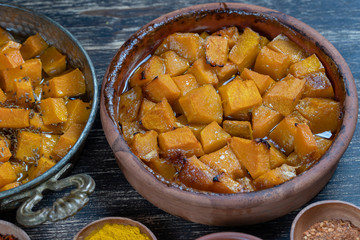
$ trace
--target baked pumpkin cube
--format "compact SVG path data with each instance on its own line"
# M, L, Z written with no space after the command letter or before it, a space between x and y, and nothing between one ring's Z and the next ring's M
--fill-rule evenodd
M41 157L52 158L51 155L54 148L58 141L59 141L60 135L46 134L41 134L41 140L40 155Z
M121 126L122 131L124 139L127 141L125 142L131 143L135 135L139 133L145 133L145 131L142 126L143 125L140 125L139 121L134 121L130 122L126 121Z
M12 155L12 154L9 148L10 146L8 142L4 139L1 139L0 137L0 162L5 162L9 160Z
M216 172L208 166L199 160L196 156L191 156L193 157L185 158L184 161L183 166L180 171L177 178L181 182L185 185L192 188L200 190L210 190L214 183L214 177L216 176Z
M278 82L270 89L264 94L263 99L263 104L275 110L285 116L289 115L293 111L295 107L298 103L301 97L304 90L306 80L296 78L291 75L289 75L282 80Z
M237 181L236 181L229 177L225 174L220 174L215 177L214 178L214 183L211 189L211 191L216 193L231 194L245 191L244 187Z
M131 146L131 148L133 152L137 157L146 162L148 162L152 160L153 159L158 159L159 157L158 144L157 136L158 138L158 134L155 130L151 130L144 133L139 133L134 136Z
M144 116L146 112L147 112L151 109L157 104L145 98L143 98L143 99L140 106L138 117L140 119Z
M145 92L149 99L155 102L160 102L164 98L166 98L169 103L173 103L180 95L180 91L179 89L172 79L169 74L161 74L154 79L148 84L143 88Z
M1 51L0 52L0 70L4 70L10 68L14 68L18 66L23 63L24 63L24 60L21 54L19 49L13 48L7 48Z
M228 59L229 46L228 41L226 38L219 36L213 35L208 37L207 37L205 41L205 54L207 63L214 67L215 66L219 66L221 67L225 65Z
M282 120L283 116L282 114L274 110L263 105L261 105L253 110L252 117L252 127L253 133L252 133L254 138L263 138L268 135L269 132Z
M82 72L77 68L76 69L58 76L52 78L47 82L45 83L44 88L44 95L47 97L59 98L62 97L75 97L80 96L86 93L86 85L85 78Z
M42 78L42 65L40 60L38 59L29 59L22 64L18 66L15 68L6 69L2 71L0 71L0 79L2 79L1 84L2 89L6 92L15 92L15 88L14 83L15 81L30 80L33 87L37 87L40 82Z
M141 123L144 128L148 130L154 130L160 132L165 132L174 129L176 126L176 119L173 112L171 107L165 98L161 101L161 102L156 104L155 106L145 113L141 119Z
M89 117L91 111L91 107L90 102L85 102L80 99L76 99L72 100L69 100L66 105L67 110L68 114L68 118L63 127L64 130L67 130L69 126L73 123L86 124Z
M235 45L231 48L229 55L229 60L236 64L239 72L242 72L244 68L250 68L253 66L257 56L260 50L260 35L249 28L246 28L239 38Z
M334 96L334 91L330 81L327 77L325 73L321 72L316 72L303 76L302 78L306 80L305 87L303 94L303 97L309 97L328 98L333 98Z
M318 149L318 154L321 156L323 156L330 147L333 141L329 139L323 138L315 135L314 137L315 137L316 142Z
M233 116L242 111L246 110L250 110L262 104L262 99L254 81L250 80L243 81L238 78L236 78L227 84L222 86L218 89L223 103L224 112L224 116L228 117L229 116Z
M9 41L13 41L14 39L12 35L7 31L4 29L0 27L0 46L4 44Z
M317 144L315 138L308 125L303 123L299 123L294 125L297 129L296 133L294 137L294 150L297 155L303 160L307 159L306 161L310 161L308 159L313 160L318 160L320 157L318 153L318 149Z
M261 48L266 47L264 46L268 46L267 45L270 41L268 38L264 36L260 36L260 42L259 43Z
M280 80L282 78L286 76L290 63L290 59L287 55L277 52L276 52L265 46L261 50L256 59L254 70L259 73L267 75L276 80Z
M7 184L4 186L0 188L0 192L9 190L13 188L17 187L21 185L20 182L14 182Z
M243 170L241 165L239 161L229 146L224 146L224 147L214 152L201 156L199 160L209 166L213 169L219 174L224 173L228 175L230 177L234 179L237 179L245 176L245 171Z
M260 95L263 95L266 90L276 82L268 75L264 75L248 69L246 67L242 72L240 76L242 79L247 80L253 80L255 83L259 91Z
M68 118L68 114L64 99L62 98L48 98L46 99L41 100L39 105L41 114L42 114L42 119L45 125L54 124L65 122L66 122Z
M304 117L310 121L309 125L311 130L314 134L321 133L327 131L335 132L336 131L340 121L341 110L340 109L340 103L334 100L322 98L305 98L300 101L296 107L296 110L301 113Z
M265 140L259 139L250 140L236 137L232 137L229 142L231 148L240 162L242 166L244 166L249 173L253 179L255 179L270 170L270 145Z
M325 69L321 62L315 54L314 54L299 62L292 64L289 69L289 73L295 76L296 77L300 77L316 72L325 72Z
M22 128L29 127L30 125L29 118L30 110L19 108L6 108L0 107L0 128Z
M272 144L269 145L271 145L270 150L270 168L273 169L279 167L283 164L286 163L286 156Z
M181 153L183 156L190 157L194 155L198 157L204 155L203 149L200 143L192 132L188 127L181 127L183 128L178 128L174 130L159 134L158 138L159 144L160 149L161 149L165 156L169 157L174 156L179 156Z
M41 157L36 165L33 165L29 170L29 176L28 174L29 180L30 180L34 179L47 171L51 168L56 164L56 162L46 157Z
M165 64L165 69L166 69L165 73L170 75L171 77L179 75L185 72L189 67L190 66L189 61L184 58L180 57L176 52L172 51L168 51L160 55L163 59Z
M207 84L211 84L215 86L219 83L216 73L214 72L212 67L208 64L207 63L205 57L203 57L198 59L193 63L193 65L188 69L187 73L192 74L194 75L197 81L200 85Z
M69 151L75 144L80 136L85 126L85 125L81 124L73 123L66 131L63 135L61 135L56 145L55 145L51 154L52 158L56 160L57 161L61 160Z
M2 45L0 43L0 52L4 51L8 49L20 49L22 45L19 43L11 40L7 42Z
M62 134L63 132L63 126L60 124L53 124L45 125L43 122L42 117L40 114L40 113L35 112L31 112L30 115L31 116L30 121L30 128L35 130L38 131L45 133Z
M183 75L172 77L172 79L180 90L180 96L184 96L187 93L193 89L198 88L199 86L198 82L197 82L195 77L191 74L185 74Z
M185 115L180 115L182 116L177 117L177 123L176 121L177 127L187 127L192 131L196 138L200 141L200 134L203 129L208 125L206 124L188 123L187 119L186 119Z
M143 100L142 89L137 86L120 95L119 108L118 106L119 111L118 115L119 121L121 124L128 121L133 121L137 118L141 102L142 98Z
M66 56L62 54L53 46L52 46L48 48L40 55L40 61L41 59L43 69L46 74L51 77L60 74L66 70Z
M179 103L189 123L194 123L207 124L215 121L220 124L222 121L223 110L221 104L221 99L219 95L211 84L207 84L190 91L185 95L179 98Z
M283 165L277 168L271 170L258 177L258 178L254 180L254 184L259 188L261 189L270 188L283 183L295 177L296 177L296 168L285 164L283 164Z
M165 159L158 158L154 158L147 162L148 166L152 169L157 173L167 180L173 180L175 177L177 173L175 166L175 165Z
M41 36L38 32L37 34L30 36L24 41L20 50L22 55L25 60L32 58L39 55L41 53L47 48L48 48L48 44L46 42Z
M235 76L236 73L237 75L238 70L237 65L231 62L227 62L224 66L220 67L214 67L214 70L218 78L219 83L218 86L220 85L231 78Z
M164 61L161 57L157 56L153 56L148 60L147 60L145 64L137 69L131 77L129 81L130 87L140 86L144 86L150 82L156 77L162 74L165 74L166 69Z
M14 88L16 95L16 101L15 99L16 104L25 108L31 106L31 104L35 102L35 99L33 90L31 82L29 79L20 79L16 81L14 81Z
M213 152L223 147L227 144L227 140L232 137L221 127L220 127L218 123L214 121L206 126L200 133L200 140L203 147L205 153L208 153Z
M274 38L271 42L267 43L269 44L266 46L275 51L286 55L290 57L291 64L304 60L307 56L305 51L299 46L294 42L289 39L289 38L282 34L279 34L278 36Z
M17 136L17 147L15 152L15 156L16 158L25 162L30 162L35 163L35 162L38 158L40 151L41 144L42 138L40 134L35 133L27 131L20 131Z
M16 181L17 177L17 175L11 163L7 161L6 163L0 164L0 187L2 187L6 185Z
M232 48L236 43L239 39L240 38L240 34L237 27L233 26L232 27L228 27L220 30L213 33L212 36L220 36L228 40L229 48Z
M4 104L6 102L7 98L6 94L5 94L1 88L0 89L0 103Z
M287 155L288 155L293 151L294 147L293 142L294 144L294 138L296 134L297 130L295 126L296 123L304 123L308 124L310 122L302 116L299 112L295 111L294 112L286 117L270 132L269 137L269 138L279 146L281 151L282 151Z
M223 128L226 132L232 136L234 136L249 139L253 139L253 133L251 125L252 124L248 121L244 121L230 120L227 120L223 121Z

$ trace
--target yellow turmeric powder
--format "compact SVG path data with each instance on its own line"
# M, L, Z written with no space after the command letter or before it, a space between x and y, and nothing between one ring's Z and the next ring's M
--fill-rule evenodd
M85 240L150 240L150 238L146 235L141 233L139 228L135 226L128 225L112 224L105 224L104 226L97 230L93 231L90 235L85 238Z

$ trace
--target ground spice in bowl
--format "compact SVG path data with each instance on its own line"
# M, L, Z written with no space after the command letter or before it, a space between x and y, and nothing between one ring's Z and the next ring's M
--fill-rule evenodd
M85 238L85 240L102 240L106 239L121 240L150 240L150 238L146 235L141 233L139 227L128 225L114 224L110 224L106 223L108 224L103 225L100 229L93 231L90 235Z
M0 234L0 240L17 240L19 239L15 237L15 236L7 234L4 235Z
M344 240L360 240L360 228L353 225L350 221L338 219L332 219L330 220L326 220L313 224L308 230L303 233L303 240L335 240L339 239Z

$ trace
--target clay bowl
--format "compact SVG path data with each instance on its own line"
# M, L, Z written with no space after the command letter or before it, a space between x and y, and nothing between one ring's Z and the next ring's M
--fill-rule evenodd
M358 107L357 92L353 77L345 61L336 49L321 35L309 26L294 18L273 10L256 6L237 3L214 3L194 6L169 13L154 20L137 31L118 51L107 70L102 84L100 112L105 135L115 155L118 164L129 183L145 198L156 206L169 213L197 223L213 225L248 225L268 221L286 214L300 207L314 197L328 182L335 170L339 160L349 144L354 132L357 120ZM123 138L118 124L116 107L119 96L127 85L127 80L136 66L146 57L153 52L165 37L174 32L201 32L205 30L212 32L223 27L235 25L240 28L249 27L271 39L280 33L284 34L310 53L315 53L322 62L335 90L336 97L343 106L343 122L330 149L314 167L290 181L276 187L256 192L225 195L206 194L182 190L159 181L131 151Z
M261 239L252 235L244 234L245 233L231 232L220 232L218 233L214 233L206 235L196 239L197 240L261 240Z
M89 224L79 231L76 235L73 240L83 240L94 231L98 230L99 229L106 224L111 224L128 225L135 226L139 228L141 233L147 235L150 239L151 240L157 240L157 239L153 233L146 226L139 222L128 218L118 217L106 217L108 218L103 218L99 220L93 222Z
M350 203L342 201L333 200L323 201L314 203L308 206L298 213L294 220L292 224L291 229L290 240L302 240L302 234L310 228L314 224L326 220L336 219L347 220L351 222L355 226L360 227L360 208Z
M18 239L25 240L30 240L30 238L26 232L17 226L11 223L6 221L0 220L0 234L5 235L12 235Z

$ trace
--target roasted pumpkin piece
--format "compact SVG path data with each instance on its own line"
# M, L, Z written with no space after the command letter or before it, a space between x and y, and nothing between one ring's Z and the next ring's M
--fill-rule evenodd
M52 46L48 48L40 55L40 58L44 72L49 76L54 76L60 74L66 70L66 56L62 54L53 46Z
M206 126L200 133L200 140L203 147L205 153L208 153L213 152L225 146L226 144L228 139L232 137L228 133L221 127L220 127L218 123L214 121Z
M260 36L260 43L259 43L261 48L264 48L262 47L267 46L267 44L271 41L269 39L264 36Z
M46 157L41 157L36 165L33 165L29 170L29 180L35 179L37 177L41 175L47 171L51 168L56 164L56 162Z
M211 190L212 187L214 183L214 177L217 175L215 171L205 164L199 160L196 156L191 156L193 157L185 158L184 161L183 166L179 173L177 179L185 185L192 188L200 190Z
M265 46L261 50L259 54L257 55L255 64L254 69L256 72L267 75L276 80L280 80L282 78L286 76L290 63L290 59L287 55L277 52L276 52Z
M271 145L270 150L270 168L273 169L279 167L283 164L286 163L286 156L280 151L272 144L269 145Z
M296 77L300 77L316 72L325 72L325 69L321 62L317 57L315 54L314 54L299 62L292 64L289 69L289 73L295 76Z
M174 130L159 134L158 140L159 142L159 146L163 153L166 157L170 157L182 155L188 157L195 155L199 157L205 154L200 143L192 132L188 127L181 127L183 128L178 128Z
M16 158L25 162L30 162L35 163L35 161L39 158L41 143L42 139L40 134L27 131L20 131L17 136L17 147L15 152L15 156Z
M53 149L59 140L60 136L59 135L47 134L41 134L41 139L40 156L52 159L51 154L53 150Z
M282 120L283 116L278 112L274 110L263 105L261 105L253 110L252 117L252 127L253 133L252 133L254 138L263 138L268 135L269 132Z
M176 52L172 51L168 51L160 55L163 59L165 64L165 69L166 69L165 73L170 75L171 77L179 75L185 72L189 67L190 66L189 61L179 56Z
M25 60L32 58L39 55L41 53L47 48L48 48L48 44L46 42L41 36L38 32L37 34L30 36L24 41L20 50L22 55Z
M297 131L296 126L295 128L295 123L304 123L308 124L310 122L302 116L299 112L295 111L294 112L283 119L272 131L269 135L269 138L279 146L281 151L282 151L287 155L289 154L293 151L294 147L293 142L294 144L294 138Z
M40 113L42 114L42 118L43 122L45 125L54 124L65 122L66 122L68 118L68 114L64 99L62 98L49 98L41 100L41 101L39 105L40 109Z
M80 96L86 93L86 85L85 78L82 72L77 68L71 71L50 79L49 81L45 83L44 88L44 93L45 97L52 97L56 98L65 97L75 97Z
M169 74L162 74L158 76L152 81L143 88L145 92L149 99L155 102L160 102L164 98L166 98L169 103L173 103L180 95L180 91L179 89L172 79Z
M201 131L208 125L204 124L188 123L188 122L185 116L184 115L180 115L182 116L177 117L177 123L176 121L177 127L185 127L185 126L189 128L194 134L196 138L200 141L200 135Z
M30 128L35 130L38 131L46 133L61 134L63 133L63 126L60 124L52 124L46 125L43 123L42 116L39 114L41 113L31 112L30 115L31 116L30 121Z
M51 154L52 158L56 160L57 161L61 160L69 151L75 144L80 136L85 126L85 125L81 124L73 123L66 131L63 135L61 135Z
M238 71L237 65L233 64L235 63L227 62L224 66L220 67L214 67L214 70L218 78L219 82L219 83L218 87L227 80L228 80L236 75Z
M0 27L0 46L4 44L9 41L13 41L14 39L10 33L4 29Z
M234 136L249 139L253 139L253 133L251 125L252 124L248 121L244 121L230 120L227 120L223 121L223 128L226 132L232 136Z
M320 157L318 153L318 149L316 141L308 125L303 123L298 123L294 125L297 129L294 139L294 152L303 160L309 161L314 160L318 160Z
M10 68L14 68L18 66L23 63L24 63L24 60L21 54L19 49L13 48L7 48L7 49L0 51L0 70L2 70Z
M289 115L293 111L295 107L298 103L301 97L304 90L306 80L296 78L289 74L287 77L273 85L273 87L266 92L263 97L263 104L275 110L285 116Z
M229 142L231 148L240 162L242 166L244 166L254 180L255 179L270 170L270 145L266 141L262 139L258 139L250 140L236 137L232 137Z
M29 118L30 110L18 108L8 108L0 107L0 128L22 128L29 127L30 123L29 122Z
M215 86L219 83L216 73L214 72L212 67L208 64L207 63L205 57L203 57L198 59L193 63L193 65L188 69L187 73L192 74L194 75L197 81L200 85L207 84L211 84Z
M6 185L16 181L17 177L17 175L12 165L9 161L0 164L0 187L2 187Z
M269 44L266 46L275 51L286 55L290 57L291 64L304 60L307 56L305 51L299 46L294 42L289 39L289 38L282 34L279 34L278 36L274 38L271 42L267 43Z
M214 66L218 66L221 67L225 65L228 59L229 47L228 41L226 38L219 36L213 35L208 37L207 37L205 41L205 54L207 63L214 67Z
M340 107L340 103L334 100L322 98L305 98L301 100L297 106L296 105L296 110L300 112L304 117L310 121L309 125L311 130L314 134L321 133L326 131L330 131L333 133L336 131L340 120L341 112Z
M69 126L73 123L86 124L87 121L89 117L91 110L90 102L85 102L80 99L75 99L73 100L69 100L66 106L68 114L68 118L63 127L64 130L67 130Z
M229 47L232 48L236 43L239 39L240 35L237 27L233 26L231 27L229 27L225 28L213 33L212 35L215 36L220 36L227 39L229 44Z
M174 129L176 126L176 119L173 112L171 107L166 99L164 98L161 102L156 104L155 106L145 113L143 117L141 119L141 123L144 128L148 130L155 130L159 132L165 132Z
M124 122L121 126L122 131L124 139L130 144L132 141L135 135L139 133L145 133L145 131L142 126L143 125L140 125L139 121L133 121L131 122Z
M186 95L179 98L179 103L189 123L194 123L207 124L215 121L218 123L222 123L222 116L223 110L221 104L221 99L219 95L211 84L207 84L198 88L191 90Z
M16 81L14 81L14 88L16 95L15 94L16 99L15 101L17 105L24 107L30 107L35 101L34 93L33 90L31 82L29 79L20 79Z
M0 71L0 76L2 89L6 92L10 92L10 91L14 92L15 90L14 82L17 81L30 80L33 87L34 87L38 86L42 78L42 65L40 60L38 59L29 59L22 64L15 68L6 69L2 71Z
M213 169L219 174L224 173L228 175L230 177L234 179L237 179L245 176L245 171L243 170L241 165L239 161L229 146L226 146L214 152L201 156L199 160L209 166Z
M333 88L330 81L327 77L325 73L321 72L316 72L308 75L303 76L302 78L306 80L305 87L303 95L303 97L309 97L328 98L332 98L334 97L334 93Z
M8 49L20 49L22 45L21 44L14 41L10 41L12 40L9 41L2 45L0 45L0 52L2 52Z
M233 116L240 112L246 110L250 110L262 104L262 99L254 81L250 80L243 81L238 78L236 78L227 84L222 86L218 89L223 103L224 112L224 116L228 117L229 116Z
M142 91L141 87L136 86L128 91L122 94L121 93L118 110L119 111L118 115L119 121L121 124L127 121L133 121L137 118L141 102L143 98Z
M157 139L158 135L156 131L152 130L151 130L144 133L139 133L134 136L131 146L131 148L134 154L142 160L148 162L152 160L153 159L159 159L158 143Z
M268 88L274 84L275 84L275 82L270 76L257 73L257 72L245 68L241 74L240 77L245 80L253 80L255 83L258 89L260 94L263 95L263 94Z
M165 159L158 158L154 158L147 162L148 166L152 169L157 173L167 180L173 180L177 173L175 166L172 163Z
M0 137L0 162L5 162L9 160L12 155L12 154L9 148L10 146L8 142L4 139L1 139Z
M0 103L3 104L5 103L7 99L6 95L0 87Z
M330 147L333 141L328 139L322 138L318 136L314 135L318 149L318 154L321 156L323 156Z
M265 173L254 180L254 183L257 188L261 189L270 188L283 183L295 177L296 177L296 168L285 164L283 164L283 165L277 168L271 170Z
M252 182L254 182L249 178L251 177L245 177L235 180L241 184L243 188L243 192L251 192L256 190L255 187Z
M249 28L246 28L239 38L235 45L231 48L229 55L229 60L236 64L239 72L242 72L244 68L250 68L253 66L257 56L260 50L260 35Z
M214 183L212 187L211 186L211 191L217 193L231 194L245 191L243 186L238 182L236 181L224 174L220 174L216 176L215 176L213 180L214 180Z
M180 90L180 96L183 96L188 92L195 88L199 87L199 85L194 76L195 75L189 74L183 74L185 75L175 76L177 77L172 77L172 79Z
M157 104L145 98L143 98L143 99L140 106L138 117L140 119L144 116L146 112L147 112L151 109Z
M22 184L19 182L14 182L7 184L4 186L0 188L0 192L12 189L13 188L20 186Z

